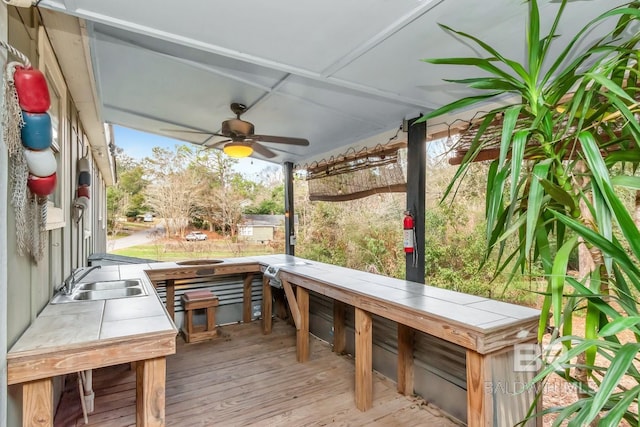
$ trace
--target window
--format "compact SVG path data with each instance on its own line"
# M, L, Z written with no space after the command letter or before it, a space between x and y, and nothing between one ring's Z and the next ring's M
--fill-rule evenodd
M48 215L46 228L49 230L64 227L66 214L69 203L69 191L70 157L66 150L68 137L67 122L67 88L56 58L44 28L40 26L38 38L39 63L38 67L43 73L47 81L51 100L51 105L49 112L52 121L53 139L52 147L57 161L57 187L54 193L48 197Z
M242 236L253 236L253 227L251 226L242 226L240 227L239 228L239 235Z

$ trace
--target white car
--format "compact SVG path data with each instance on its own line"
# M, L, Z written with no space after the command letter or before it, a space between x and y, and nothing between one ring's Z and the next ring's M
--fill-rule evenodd
M207 235L199 231L193 231L188 234L185 237L187 241L194 241L205 240L207 239Z

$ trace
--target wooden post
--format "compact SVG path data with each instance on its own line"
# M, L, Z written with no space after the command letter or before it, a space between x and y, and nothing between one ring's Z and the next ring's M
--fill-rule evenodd
M486 355L482 355L472 350L467 349L466 354L467 395L467 425L470 427L484 427L493 425L492 400L491 387L487 387L487 381L490 381L490 374L488 373L489 361L490 356Z
M411 328L405 325L399 323L397 332L398 338L397 382L397 389L399 393L410 396L414 394L414 339L415 331Z
M346 330L345 326L346 304L337 300L333 300L333 351L338 354L344 354L346 350Z
M53 387L52 378L45 379L28 382L23 384L23 418L22 423L23 427L52 427L54 419L53 396Z
M142 360L137 364L136 371L136 423L137 427L161 427L165 426L165 392L166 370L166 362L165 357Z
M263 334L270 334L272 331L272 290L269 282L269 278L263 275L262 284L262 328Z
M166 305L167 311L171 319L175 321L175 280L171 279L167 279L166 284Z
M309 360L310 346L309 323L309 291L300 286L297 286L296 293L297 307L298 305L300 323L297 329L297 362L306 362Z
M247 273L244 278L243 285L243 323L250 323L252 318L252 289L253 273Z
M372 317L370 313L356 307L355 312L355 394L356 407L360 410L365 411L372 407L373 384L372 369Z
M286 280L282 279L283 288L284 288L287 301L290 308L292 317L297 330L299 331L301 328L301 315L300 311L299 304L294 293L294 291L290 283Z

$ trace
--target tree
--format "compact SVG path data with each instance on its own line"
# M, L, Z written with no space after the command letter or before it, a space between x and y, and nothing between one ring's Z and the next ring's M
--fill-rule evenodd
M145 170L141 164L125 154L122 149L118 149L116 153L116 171L118 178L117 183L107 189L107 207L109 228L111 232L115 231L118 217L134 217L147 211L146 200L144 194L148 181L144 178L145 174Z
M195 172L187 169L190 150L185 146L178 146L175 152L155 146L152 150L152 157L145 159L147 173L151 182L147 188L147 201L149 205L165 223L165 232L167 237L174 235L184 235L194 209L194 195L197 190L197 183L195 179Z
M252 196L254 185L246 180L238 173L233 170L236 160L227 156L220 150L201 149L194 153L190 164L197 187L196 196L194 200L194 213L202 218L209 224L210 230L216 229L225 234L230 234L233 238L242 214L242 207Z
M541 36L538 1L528 0L529 21L527 28L527 64L522 64L504 57L495 49L474 36L442 26L447 31L478 46L488 57L430 59L425 62L479 68L481 77L454 81L488 93L458 100L425 116L424 120L506 94L517 95L522 101L492 110L481 122L468 152L447 190L447 194L454 188L482 149L497 142L500 148L498 158L491 163L487 180L486 222L487 258L497 252L497 271L524 271L536 261L541 264L548 282L539 331L540 340L545 329L547 315L553 312L554 342L562 344L563 352L553 358L535 379L543 381L555 373L578 387L580 400L566 407L548 410L558 413L557 425L564 419L577 426L592 424L615 426L624 418L633 425L638 425L638 414L628 407L638 402L640 375L633 363L638 357L640 330L637 325L640 321L635 296L640 289L640 234L629 209L617 194L618 187L640 188L640 178L633 174L634 169L618 166L631 161L636 167L640 161L640 126L638 122L638 42L639 2L631 2L606 12L587 24L569 43L558 51L551 48L558 40L557 30L568 0L562 0L548 34ZM569 257L578 247L582 241L593 265L583 278L577 279L567 274ZM613 20L613 30L593 43L586 36L598 25ZM586 311L586 330L577 332L572 326L572 319L578 311ZM495 142L485 132L502 115L502 135ZM636 386L629 389L617 388L624 375L632 378ZM622 343L619 336L630 331L637 342ZM596 354L610 361L609 366L595 366ZM509 250L505 244L510 237L519 242L515 250ZM594 381L597 387L590 386L589 379Z

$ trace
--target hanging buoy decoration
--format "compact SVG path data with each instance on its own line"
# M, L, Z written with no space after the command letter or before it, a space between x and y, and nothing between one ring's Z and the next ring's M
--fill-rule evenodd
M48 88L44 74L39 70L29 67L17 66L14 72L14 80L20 107L24 111L32 113L46 113L50 107L50 97Z
M51 145L53 137L51 119L48 113L32 113L22 110L24 125L21 130L21 136L24 147L33 150L43 150L48 149Z
M33 68L28 58L21 52L5 42L0 41L0 46L6 48L9 54L19 58L20 62L6 62L4 72L4 93L3 138L9 154L11 203L15 212L16 243L19 255L30 254L37 263L43 258L47 241L47 216L48 196L55 191L57 182L57 167L55 155L51 148L53 137L51 118L47 112L51 105L50 96L45 77L42 72ZM12 0L9 4L26 3L22 0Z
M51 175L44 177L40 177L30 174L28 175L27 185L31 192L36 195L41 197L45 197L53 192L55 188L57 182L57 178L55 173Z
M74 207L80 210L75 216L76 220L78 223L83 216L85 210L89 208L90 204L90 185L91 181L90 166L90 162L87 156L78 159L77 166L78 175L77 182L76 198L74 201Z

